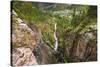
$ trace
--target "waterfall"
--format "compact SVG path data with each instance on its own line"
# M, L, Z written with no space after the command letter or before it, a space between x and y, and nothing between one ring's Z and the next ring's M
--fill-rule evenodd
M58 47L58 43L57 32L57 23L55 23L55 25L54 29L55 27L54 31L55 29L54 34L54 41L55 39L54 45L54 49L56 52Z

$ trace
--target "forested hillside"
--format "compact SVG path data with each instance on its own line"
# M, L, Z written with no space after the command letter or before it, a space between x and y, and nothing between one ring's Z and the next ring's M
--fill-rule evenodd
M96 61L97 59L97 6L87 5L77 5L71 4L49 3L31 2L25 1L27 2L19 1L13 1L11 2L12 10L11 14L12 18L12 40L12 58L13 58L11 62L12 62L12 65L34 65L34 62L33 64L29 64L32 62L26 64L25 60L23 61L20 60L20 57L18 63L14 61L15 58L20 56L15 56L17 52L16 52L21 50L21 52L27 54L20 49L25 49L26 52L28 50L25 48L29 48L33 55L35 59L35 64L49 64L62 63L81 62L92 61ZM27 26L23 26L23 24L25 25ZM14 50L15 52L13 52ZM23 59L25 59L24 57Z

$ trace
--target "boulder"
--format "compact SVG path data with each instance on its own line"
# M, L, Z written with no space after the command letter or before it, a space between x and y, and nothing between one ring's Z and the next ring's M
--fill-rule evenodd
M18 47L20 48L16 48L12 49L12 66L24 66L37 65L38 64L34 55L30 49L31 48Z

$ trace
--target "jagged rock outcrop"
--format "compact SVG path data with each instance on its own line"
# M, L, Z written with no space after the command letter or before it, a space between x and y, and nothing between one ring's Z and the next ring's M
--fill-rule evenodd
M12 50L12 65L15 66L27 66L34 65L38 64L34 55L30 49L31 48L18 47L20 48L16 48Z
M41 34L38 30L38 29L34 23L30 22L28 23L19 18L17 14L13 11L12 12L12 35L11 33L12 37L12 45L11 43L12 49L11 55L12 57L12 61L11 61L13 66L22 66L26 65L24 66L29 65L43 64L47 64L54 63L56 62L55 57L53 54L53 49L52 49L46 44L42 41Z
M69 41L71 41L69 45L66 46L66 52L65 53L68 58L69 60L70 58L69 63L70 61L73 62L79 62L92 61L96 61L97 59L97 34L96 30L94 31L86 32L86 33L79 35L75 36L75 33L74 35L70 34L69 37L70 38ZM67 40L68 42L68 39Z
M40 38L37 31L35 31L36 29L36 27L34 24L33 28L35 28L34 30L30 28L23 20L19 18L15 15L13 15L12 18L12 44L13 42L12 46L15 48L16 47L22 47L20 46L24 47L28 47L32 49L33 50L37 43L38 45ZM15 13L14 12L14 14L15 14Z
M30 65L34 65L38 64L33 52L32 52L37 44L39 43L40 39L40 35L37 34L39 34L38 31L34 31L36 30L36 27L34 24L33 28L35 28L34 30L29 27L23 20L19 18L17 14L13 11L12 12L12 35L11 33L12 37L12 42L11 40L12 45L11 43L12 49L11 47L12 51L11 54L12 58L12 62L11 60L13 66L17 66Z

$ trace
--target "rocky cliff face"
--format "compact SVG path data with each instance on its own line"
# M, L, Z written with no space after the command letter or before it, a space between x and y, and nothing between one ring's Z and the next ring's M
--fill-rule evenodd
M23 20L19 18L15 15L13 15L12 18L12 42L13 44L12 45L14 48L23 46L24 47L28 47L32 49L35 49L33 48L37 45L35 44L38 44L39 40L40 39L37 31L31 29ZM35 26L32 27L35 28Z
M11 43L12 49L11 47L12 51L11 53L12 59L11 61L13 66L22 66L27 65L25 66L29 65L44 64L54 63L55 61L54 56L51 54L53 53L50 47L48 46L42 41L40 32L39 31L35 24L31 23L28 23L19 18L17 14L13 11L12 12L12 23L11 21L12 25L12 35L11 33L12 39Z
M79 35L75 36L75 34L67 39L68 42L68 40L71 41L69 45L67 45L65 50L67 51L65 53L66 55L70 60L68 61L71 62L69 61L73 62L81 62L92 61L96 61L97 59L97 43L96 39L97 35L95 34L97 34L95 29L95 31L92 30L92 31L84 33L84 34ZM72 39L69 39L70 38Z
M35 34L39 32L34 32L22 19L18 18L18 16L13 10L12 15L12 45L11 43L12 49L12 55L11 53L12 57L12 65L14 66L18 66L22 65L20 66L27 65L33 65L38 64L36 59L33 53L32 52L37 44L38 44L39 40L39 36L38 36Z

